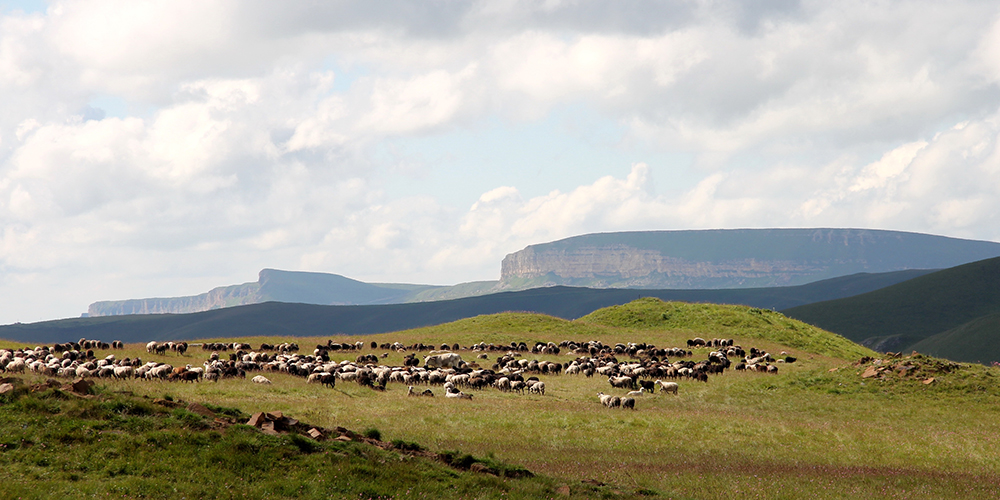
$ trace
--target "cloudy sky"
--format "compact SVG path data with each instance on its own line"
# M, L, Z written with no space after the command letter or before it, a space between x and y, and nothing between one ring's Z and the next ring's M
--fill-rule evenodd
M1000 241L1000 4L994 1L753 1L387 1L271 2L213 0L123 1L0 1L0 324L77 316L96 300L196 294L220 285L254 281L260 268L332 272L367 281L447 284L498 278L501 258L525 246L588 232L701 228L784 227L857 227L901 230Z

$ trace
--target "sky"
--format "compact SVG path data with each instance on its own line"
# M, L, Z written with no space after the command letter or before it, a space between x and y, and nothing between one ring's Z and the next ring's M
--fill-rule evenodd
M779 227L849 227L912 231L1000 242L1000 3L993 1L878 1L574 0L261 2L252 0L82 1L0 0L0 324L80 316L93 301L197 294L224 285L255 281L261 268L335 273L366 281L447 284L499 278L501 258L526 246L586 233L631 230Z

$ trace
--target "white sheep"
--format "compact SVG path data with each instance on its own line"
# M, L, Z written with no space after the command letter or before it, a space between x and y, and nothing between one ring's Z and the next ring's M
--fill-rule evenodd
M544 396L545 390L545 383L540 381L535 383L528 388L531 393L536 393Z
M261 375L257 375L251 379L252 382L258 384L271 384L271 381L265 377Z
M631 391L626 394L627 397L635 397L640 396L645 392L645 388L640 388L640 390L636 391Z
M657 379L656 383L660 385L661 389L660 393L668 392L672 393L677 396L678 392L679 386L676 382L663 382Z
M602 405L610 407L611 405L612 398L614 398L614 396L604 394L603 392L600 392L597 394Z

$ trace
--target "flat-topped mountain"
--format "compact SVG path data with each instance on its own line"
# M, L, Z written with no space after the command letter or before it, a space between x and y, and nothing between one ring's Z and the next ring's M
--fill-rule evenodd
M366 283L335 274L264 269L259 272L259 281L216 288L208 292L193 296L165 298L153 298L95 302L88 307L88 316L93 317L138 314L190 313L242 305L254 304L271 301L328 305L346 305L400 303L419 293L428 293L441 287L425 285Z
M654 231L588 234L531 246L506 256L502 261L501 285L512 288L553 285L629 288L683 288L690 289L789 286L858 273L877 273L913 269L940 269L1000 256L1000 243L962 239L908 232L860 229L722 229L716 230Z

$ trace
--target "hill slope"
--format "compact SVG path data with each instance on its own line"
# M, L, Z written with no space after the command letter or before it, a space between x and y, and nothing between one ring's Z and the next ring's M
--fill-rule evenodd
M622 305L600 309L579 319L578 322L642 330L687 330L693 332L710 332L717 337L727 338L736 337L765 340L817 354L848 360L854 360L873 352L841 336L787 317L775 311L736 305L696 304L673 302L664 302L656 298L644 298Z
M936 272L895 285L857 296L796 307L782 311L789 316L837 333L850 339L881 350L906 351L913 349L922 341L1000 311L1000 258L994 258ZM953 332L947 337L952 360L982 360L982 345ZM922 345L938 349L943 345L939 339ZM974 329L971 325L963 331L983 331L982 326L990 322L982 322Z
M464 318L507 311L531 311L568 319L578 318L603 307L622 304L643 296L678 301L741 304L767 309L780 309L824 298L837 297L859 293L920 275L929 271L905 271L905 272L845 277L800 286L765 289L716 290L638 290L549 287L444 301L364 306L323 306L307 304L270 302L187 314L155 314L77 318L36 323L0 326L0 338L34 343L63 342L83 337L134 342L154 340L174 340L228 336L269 335L314 336L379 333L444 323Z
M657 231L589 234L527 247L506 257L502 262L501 286L524 287L551 284L597 287L648 288L729 288L797 285L828 278L863 272L875 273L911 269L945 268L1000 255L1000 243L968 240L908 232L856 229L740 229L730 230Z
M932 336L913 344L910 349L935 356L959 361L985 363L1000 360L1000 313L992 313L977 318L960 326Z

